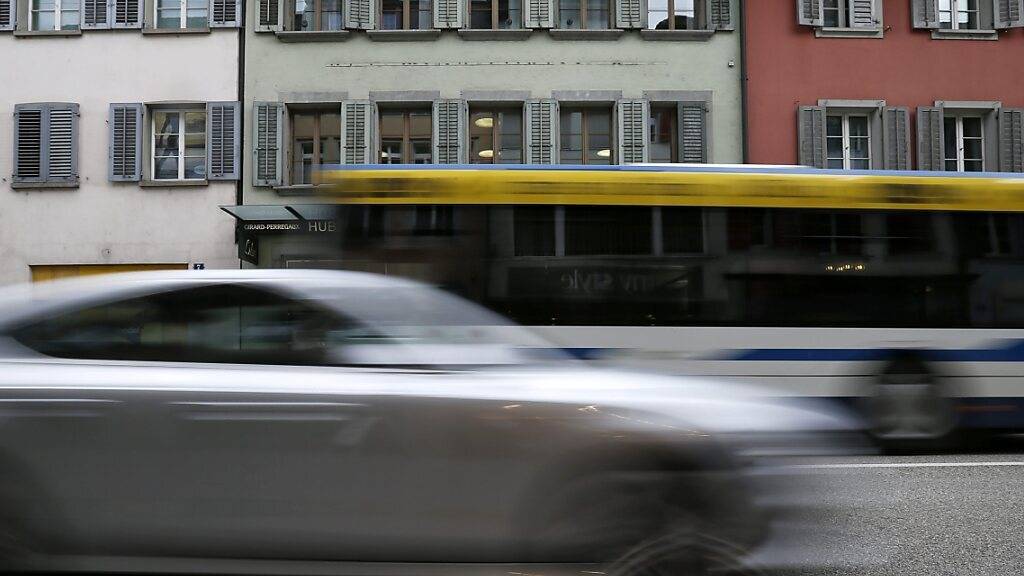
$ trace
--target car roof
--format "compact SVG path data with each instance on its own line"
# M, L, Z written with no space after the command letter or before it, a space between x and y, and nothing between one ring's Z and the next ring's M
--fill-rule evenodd
M379 289L409 287L423 287L424 285L410 280L363 272L327 270L289 269L222 269L218 270L180 270L133 272L62 279L40 283L15 285L0 289L0 326L18 322L49 310L157 292L203 285L227 283L269 285L289 291L301 292L305 289Z

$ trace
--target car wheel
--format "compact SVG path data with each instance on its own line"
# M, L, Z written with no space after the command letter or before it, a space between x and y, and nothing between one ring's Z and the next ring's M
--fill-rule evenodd
M673 529L658 537L643 543L631 550L611 565L607 571L608 576L689 576L718 575L741 576L762 576L763 571L743 561L745 551L694 529L694 525L677 524Z
M921 359L912 355L904 355L890 360L875 382L866 400L865 410L871 435L882 448L892 451L914 451L939 449L952 443L956 422L952 401L945 393L938 379Z

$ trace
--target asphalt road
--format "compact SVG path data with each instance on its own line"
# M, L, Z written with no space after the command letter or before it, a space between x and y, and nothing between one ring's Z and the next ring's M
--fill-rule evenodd
M790 503L794 521L786 524L788 547L781 555L790 567L780 573L807 575L930 575L1024 576L1024 443L982 453L899 457L883 456L818 459L802 463L799 470L805 481L796 501Z

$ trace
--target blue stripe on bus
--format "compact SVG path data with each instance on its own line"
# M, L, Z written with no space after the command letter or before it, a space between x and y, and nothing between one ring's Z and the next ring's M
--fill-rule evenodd
M877 349L781 348L765 348L730 351L714 359L727 360L754 361L878 361L906 351L906 349ZM925 360L941 362L1024 362L1024 340L1012 340L1008 346L992 348L966 349L919 349L913 350Z

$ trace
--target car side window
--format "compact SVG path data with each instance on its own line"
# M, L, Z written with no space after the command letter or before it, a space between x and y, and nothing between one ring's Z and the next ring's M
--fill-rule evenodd
M13 335L19 342L44 355L63 358L86 359L263 364L317 365L330 363L328 348L336 345L337 335L354 330L354 323L332 312L302 301L259 289L227 284L177 290L83 308L51 317L15 331Z

